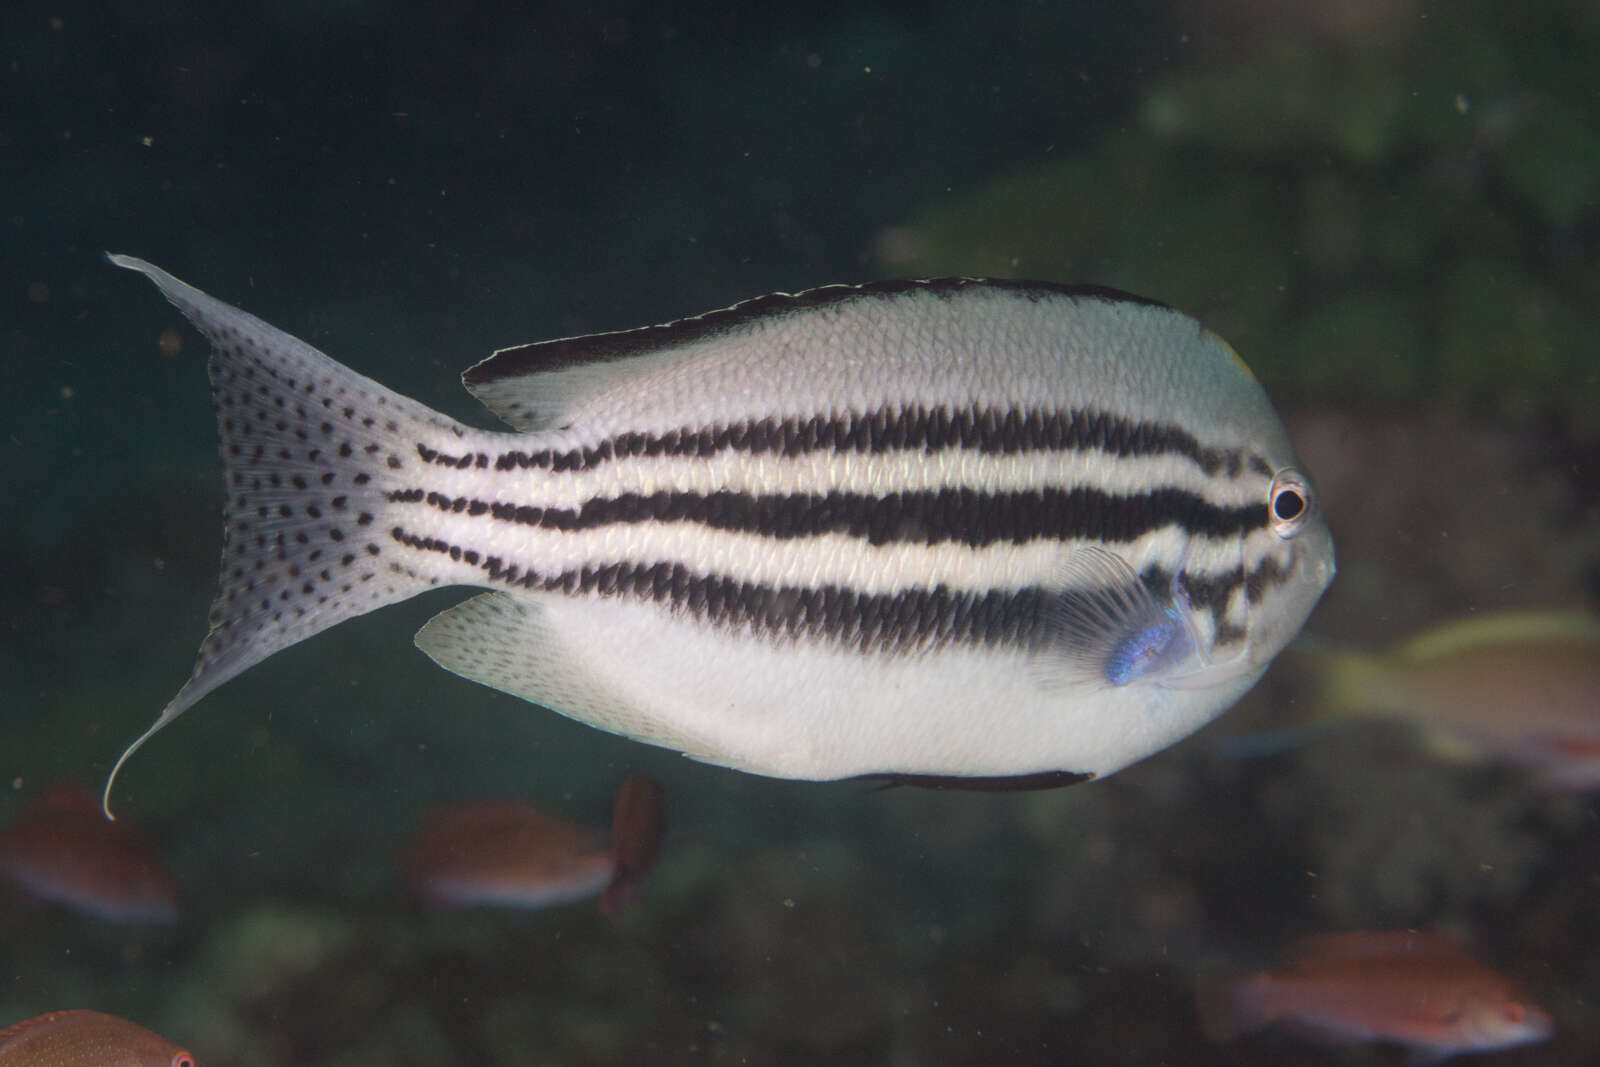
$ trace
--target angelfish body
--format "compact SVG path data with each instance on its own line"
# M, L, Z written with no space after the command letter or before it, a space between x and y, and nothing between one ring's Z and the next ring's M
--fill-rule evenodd
M807 780L878 774L965 780L1106 775L1185 736L1235 702L1299 628L1335 571L1330 536L1266 394L1225 344L1182 313L1110 290L960 279L834 287L761 299L664 326L503 349L465 374L466 387L517 432L473 430L386 389L297 340L131 256L111 260L146 275L213 345L210 370L224 459L228 525L221 585L194 675L134 748L209 691L270 654L345 619L443 584L490 589L437 616L417 634L418 647L447 669L609 731L749 772Z

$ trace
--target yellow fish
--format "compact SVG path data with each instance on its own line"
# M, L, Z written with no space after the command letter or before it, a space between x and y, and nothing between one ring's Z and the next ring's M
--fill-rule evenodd
M1419 728L1437 753L1454 757L1505 761L1531 770L1546 788L1581 791L1600 788L1600 619L1582 612L1550 610L1489 613L1433 627L1380 654L1337 653L1325 658L1320 672L1321 700L1325 712L1377 714L1398 718Z

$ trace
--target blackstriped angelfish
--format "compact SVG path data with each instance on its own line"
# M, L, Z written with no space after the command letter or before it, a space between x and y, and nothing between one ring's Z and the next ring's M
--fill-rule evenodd
M1334 573L1332 544L1312 490L1262 389L1228 346L1188 316L1106 288L959 279L832 287L762 298L672 324L503 349L464 374L466 387L517 432L474 430L390 391L284 333L130 256L109 258L146 275L208 340L227 496L223 573L193 677L119 761L208 692L260 660L341 621L443 584L490 589L432 618L415 643L444 668L606 730L749 772L810 780L872 774L981 783L1050 783L1110 773L1187 735L1236 701L1298 630Z

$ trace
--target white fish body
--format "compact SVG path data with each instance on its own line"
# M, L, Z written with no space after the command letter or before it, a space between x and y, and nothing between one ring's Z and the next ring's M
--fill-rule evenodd
M210 690L267 656L345 619L443 584L491 589L438 615L417 634L417 645L447 669L610 731L753 773L812 780L874 774L929 778L1054 780L1108 774L1183 737L1234 703L1298 630L1334 573L1331 538L1266 394L1225 344L1180 312L1108 290L958 279L828 288L764 298L674 324L505 349L465 373L467 387L518 432L474 430L395 394L299 341L135 258L109 257L148 276L208 340L229 501L222 582L193 677L131 751Z

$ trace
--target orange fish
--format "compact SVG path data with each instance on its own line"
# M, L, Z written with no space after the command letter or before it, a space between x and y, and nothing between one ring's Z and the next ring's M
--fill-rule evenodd
M1224 1040L1271 1025L1279 1025L1325 1043L1391 1041L1407 1045L1420 1055L1435 1060L1462 1053L1498 1050L1547 1040L1554 1028L1551 1019L1503 977L1472 958L1458 943L1440 934L1408 931L1362 931L1317 936L1301 942L1283 970L1253 974L1200 992L1201 1023L1213 1039Z
M148 840L137 828L125 822L110 823L102 816L98 797L74 785L55 785L30 804L18 818L0 831L0 873L29 894L108 921L170 923L178 917L176 888Z
M100 1012L80 1009L45 1013L0 1030L0 1067L197 1067L193 1054L162 1036L122 1018Z
M533 909L603 894L601 910L610 917L637 895L640 883L654 862L665 830L662 790L654 781L633 774L619 786L610 845L600 833L555 818L522 801L481 801L457 805L428 814L400 862L414 891L429 904L441 907L491 906Z

